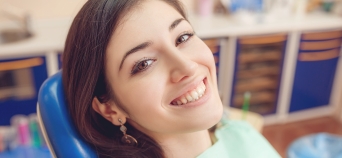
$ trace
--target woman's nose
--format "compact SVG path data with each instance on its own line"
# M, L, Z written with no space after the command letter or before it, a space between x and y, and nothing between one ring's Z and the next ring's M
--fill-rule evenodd
M188 57L178 54L174 54L170 59L169 57L169 61L172 66L171 67L171 82L175 83L181 81L186 78L194 75L199 65L197 65L199 64Z

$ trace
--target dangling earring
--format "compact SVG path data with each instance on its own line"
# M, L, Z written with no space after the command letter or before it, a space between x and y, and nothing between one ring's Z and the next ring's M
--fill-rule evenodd
M121 119L118 119L118 121L119 121L121 125L120 129L123 133L124 135L121 139L122 143L123 143L130 146L136 146L138 143L136 139L130 135L126 134L127 129L123 124Z

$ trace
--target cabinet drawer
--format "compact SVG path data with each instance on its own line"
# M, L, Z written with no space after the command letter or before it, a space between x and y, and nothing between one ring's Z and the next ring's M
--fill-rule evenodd
M341 46L341 39L332 39L334 40L318 41L302 42L301 42L300 46L300 50L306 50L310 51L319 50L323 50L337 48Z
M250 99L250 104L252 105L259 104L270 103L274 103L276 99L276 94L271 91L260 91L258 92L253 92ZM243 94L237 94L234 98L234 107L242 107L244 99Z
M235 86L235 92L238 93L243 93L247 91L253 92L254 91L258 91L268 89L276 89L278 84L278 80L274 78L268 77L257 77L259 78L255 78L241 81L237 81L237 82Z
M243 94L248 91L252 93L249 110L263 115L272 114L276 112L280 79L281 79L281 74L284 54L286 47L287 34L282 33L277 34L272 34L253 36L248 36L238 37L237 42L235 60L235 66L232 90L230 102L230 106L241 108L243 101Z
M286 40L287 38L288 37L284 34L278 34L280 35L264 36L248 36L242 37L238 40L240 40L240 44L266 44L282 42Z
M266 51L266 52L248 53L241 53L241 54L238 59L240 64L252 63L259 62L274 61L281 60L282 56L282 54L279 50L279 52L273 51Z
M298 60L301 61L316 61L327 60L339 57L340 55L340 49L338 48L334 49L325 51L315 52L300 52L298 56Z
M209 48L213 54L214 59L215 61L216 71L216 75L218 75L219 69L219 64L220 66L219 60L220 62L220 39L216 38L212 39L204 39L203 41Z
M259 68L246 70L242 70L238 72L237 73L237 78L240 79L257 78L255 77L265 76L269 75L274 76L278 75L280 72L280 68L278 67L261 67Z
M342 31L332 31L328 32L323 32L311 33L307 33L302 35L302 40L324 40L338 38L342 37Z
M218 45L219 47L219 40L217 39L205 39L207 40L203 40L203 41L209 48L212 52L214 54L218 52L219 50Z
M5 71L14 70L18 69L29 68L41 65L43 64L43 59L41 58L31 58L29 59L25 59L12 61L0 62L0 71Z

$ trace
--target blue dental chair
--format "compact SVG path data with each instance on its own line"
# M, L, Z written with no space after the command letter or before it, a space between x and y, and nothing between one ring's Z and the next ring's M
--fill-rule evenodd
M64 97L63 87L62 80L62 71L60 71L47 79L43 84L40 89L38 98L37 113L40 126L45 139L48 146L53 157L64 158L93 158L98 157L96 153L81 137L74 127L68 112Z

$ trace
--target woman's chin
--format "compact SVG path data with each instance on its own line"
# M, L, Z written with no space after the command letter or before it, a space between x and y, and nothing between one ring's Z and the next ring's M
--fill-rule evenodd
M218 123L219 123L222 117L223 113L223 108L222 103L218 103L217 106L216 105L214 109L207 110L204 115L202 115L198 118L198 122L199 130L205 130L210 128L214 126Z
M218 108L214 110L212 109L213 112L212 113L209 117L208 115L209 120L208 118L209 122L208 120L209 124L209 128L210 128L218 123L219 123L220 119L221 120L223 113L223 106L222 104L223 103L219 104L220 105L215 108Z

